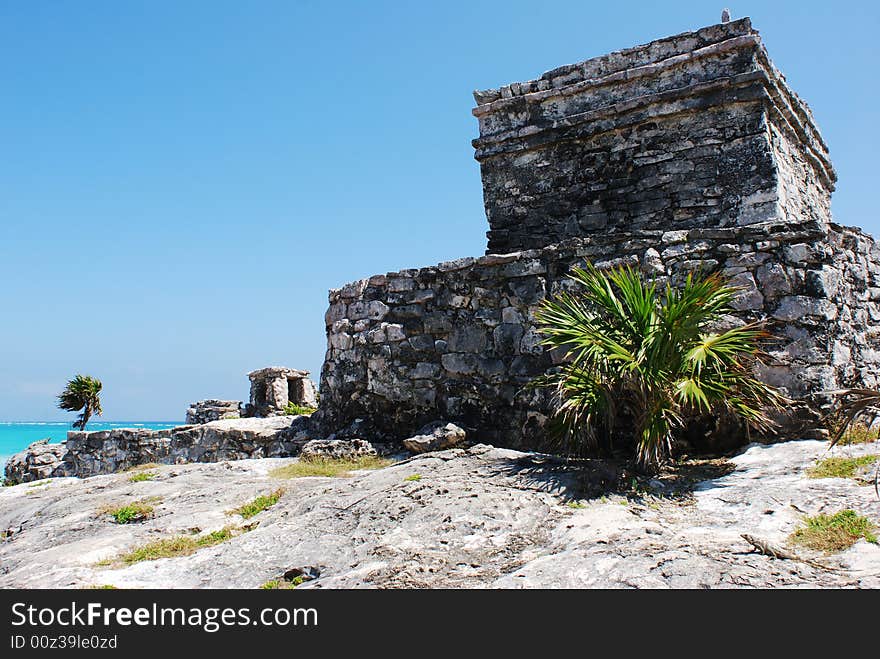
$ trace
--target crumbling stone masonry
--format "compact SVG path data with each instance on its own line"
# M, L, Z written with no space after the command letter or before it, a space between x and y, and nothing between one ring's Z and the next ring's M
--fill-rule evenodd
M102 431L69 431L65 442L50 444L47 439L36 442L11 458L5 466L5 480L11 484L33 481L44 478L72 476L83 477L113 473L132 467L149 463L174 464L221 461L296 455L302 446L312 438L308 416L280 416L269 419L229 419L198 425L159 430L124 428Z
M747 18L664 39L550 71L540 78L474 94L481 135L474 143L483 178L485 207L490 226L487 255L371 277L331 291L326 319L328 348L322 373L320 422L328 431L347 428L368 439L403 439L428 422L442 418L466 427L479 440L512 447L540 447L551 406L548 393L526 385L553 365L540 343L533 316L541 300L571 284L565 276L573 266L591 262L601 267L630 262L652 276L678 278L692 269L719 270L745 289L736 302L740 320L766 319L777 338L770 351L773 359L759 374L800 401L783 423L783 432L805 434L816 429L822 391L848 385L876 383L880 353L880 252L871 237L832 222L829 203L836 176L812 115L770 61L757 33Z
M210 399L194 402L186 412L186 425L193 425L202 424L223 419L240 418L242 405L241 401L229 401L223 400Z

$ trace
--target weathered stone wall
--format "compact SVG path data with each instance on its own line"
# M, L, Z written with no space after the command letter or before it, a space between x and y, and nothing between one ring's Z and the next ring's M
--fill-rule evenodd
M70 431L65 442L49 445L45 439L35 443L9 460L5 468L5 480L11 483L27 482L49 477L77 476L82 477L113 473L135 466L151 463L170 464L232 460L296 455L303 444L312 438L309 417L286 416L267 419L228 419L201 425L159 430L139 429L118 429L90 432Z
M527 387L529 382L552 366L551 356L542 348L533 318L538 303L572 283L565 277L571 267L591 262L600 267L629 263L652 275L676 277L693 269L719 270L745 289L736 303L740 320L767 318L776 340L768 349L776 360L761 369L761 376L797 399L854 382L876 383L880 340L871 325L880 318L880 255L872 239L853 229L833 227L827 232L810 223L803 226L777 225L606 234L566 241L540 250L462 259L430 267L370 277L331 292L327 316L328 349L322 375L320 423L335 430L351 425L357 435L371 439L402 439L429 421L442 418L466 427L476 440L513 447L539 447L545 438L544 425L551 410L549 393Z
M202 424L223 419L236 418L240 418L243 405L241 401L231 401L211 399L196 402L189 407L186 413L186 425L193 425Z
M475 93L481 137L473 141L483 177L485 207L490 226L487 254L542 247L569 238L600 232L662 228L666 230L743 225L783 220L827 222L835 175L808 108L789 88L771 63L748 18L665 39L547 72L539 79Z
M776 115L767 123L771 142L777 180L776 201L778 205L776 216L782 218L791 218L795 221L812 221L822 226L831 220L830 193L833 183L822 174L822 169L812 163L808 152L798 146L793 140L791 132L786 130L787 125L780 116Z

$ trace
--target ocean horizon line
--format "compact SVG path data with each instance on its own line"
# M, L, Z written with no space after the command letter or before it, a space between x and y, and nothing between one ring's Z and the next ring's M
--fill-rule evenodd
M122 423L143 424L174 424L185 425L185 422L181 421L157 420L147 419L149 420L93 420L89 423L98 424L118 424ZM72 425L73 421L54 421L32 420L16 420L14 421L0 421L0 425Z

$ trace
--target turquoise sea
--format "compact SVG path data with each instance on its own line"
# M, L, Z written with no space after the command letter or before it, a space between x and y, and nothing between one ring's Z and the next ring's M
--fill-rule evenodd
M22 450L35 441L48 437L53 444L65 440L68 431L72 429L69 422L0 422L0 476L2 476L2 469L9 457ZM112 422L90 421L86 428L90 431L105 430L116 428L139 428L160 429L176 427L184 424L180 422Z

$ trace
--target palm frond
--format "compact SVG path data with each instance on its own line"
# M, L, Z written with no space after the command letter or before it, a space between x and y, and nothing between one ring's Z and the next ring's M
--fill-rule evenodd
M782 406L786 399L775 389L756 379L751 370L760 357L760 344L768 335L760 324L753 323L718 333L707 330L731 309L729 304L738 291L718 275L689 274L681 287L666 285L663 291L629 266L602 272L590 265L572 271L571 278L579 288L544 301L536 314L543 345L562 351L564 363L560 370L540 383L554 388L556 419L567 435L593 441L598 431L609 437L619 406L625 402L635 419L633 434L637 441L637 462L642 468L653 469L669 452L675 430L682 427L684 415L717 409L734 412L753 427L769 427L770 420L764 409Z
M831 437L829 449L834 447L843 437L852 424L859 420L865 420L869 426L880 417L880 391L866 388L851 388L826 392L828 394L837 398L832 410L828 417L833 423L834 431Z

